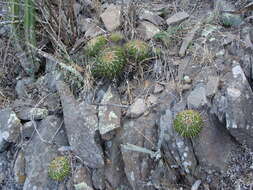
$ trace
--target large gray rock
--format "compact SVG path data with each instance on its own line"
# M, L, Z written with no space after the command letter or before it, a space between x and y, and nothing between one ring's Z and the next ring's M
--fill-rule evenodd
M85 103L79 103L75 100L73 95L70 91L69 87L62 81L57 81L57 87L61 100L63 108L64 120L66 130L69 142L73 149L73 152L80 157L85 164L93 168L98 168L104 166L103 154L100 145L97 144L95 140L95 134L98 129L98 119L96 110L96 106Z
M211 97L215 95L218 89L219 85L219 77L213 76L209 76L207 85L206 86L206 95L207 97Z
M15 113L9 108L4 109L0 110L0 152L5 151L9 143L17 143L19 135L20 135L20 130L22 125L21 125L20 121L17 117Z
M16 112L17 116L20 120L24 120L28 121L33 120L41 120L47 117L48 115L48 110L44 108L40 108L24 107L20 107L16 109L15 110L15 114Z
M127 115L127 117L136 118L140 116L146 111L147 107L147 106L144 99L140 98L137 98L133 104L131 105L127 111L126 117Z
M125 172L129 182L134 190L150 190L155 188L147 186L149 181L149 177L151 174L151 170L154 169L154 161L147 152L145 153L134 150L128 149L128 143L148 150L152 150L156 148L157 142L156 116L154 113L150 113L147 117L143 116L135 120L126 120L123 125L123 129L121 137L122 143L121 150L125 167Z
M241 67L239 64L235 64L232 69L232 74L231 72L227 79L226 98L227 98L226 121L226 126L229 131L240 143L248 145L251 148L253 148L253 116L252 118L253 112L253 94L251 88Z
M103 136L101 137L108 140L111 139L113 136L113 131L118 128L120 127L121 115L121 111L120 107L114 106L113 107L114 104L117 105L121 104L119 95L116 90L117 89L114 89L110 86L104 96L101 102L102 106L99 106L99 111L98 115L99 121L99 128L100 134Z
M111 4L105 11L101 16L100 16L105 26L105 27L108 31L112 31L117 29L120 26L121 22L121 8L122 7Z
M235 142L231 139L230 135L223 124L219 122L218 118L213 115L202 112L202 116L204 121L204 125L202 130L198 136L192 139L193 143L194 151L198 159L200 166L206 170L211 169L215 169L221 172L225 172L230 161L231 161L231 157L232 153L236 148Z
M27 176L22 190L40 189L47 190L55 189L57 183L48 177L48 167L51 161L57 156L59 156L57 149L57 146L64 146L68 145L67 138L65 133L59 132L59 128L62 124L62 119L58 118L54 116L49 116L41 121L38 126L37 125L40 136L36 133L31 141L25 149L26 170L25 171ZM53 136L55 145L49 143L52 142ZM57 134L54 138L54 136L58 130ZM48 143L43 142L43 141L47 141Z
M94 190L92 185L90 173L87 168L83 167L80 167L76 168L76 169L73 174L73 181L75 190Z
M160 29L155 25L151 23L146 21L142 21L137 28L137 30L143 38L147 40L151 39L154 35L160 32Z

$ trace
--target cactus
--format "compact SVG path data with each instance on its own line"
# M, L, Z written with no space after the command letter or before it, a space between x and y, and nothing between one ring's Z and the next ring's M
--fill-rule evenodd
M55 158L51 161L51 162L48 169L48 173L49 177L53 179L53 180L60 181L64 180L64 178L70 174L71 168L69 160L66 156L59 156Z
M113 47L111 47L107 48L98 55L96 64L95 64L93 69L92 71L95 76L104 77L111 79L117 76L123 69L125 63L124 52L122 48L117 46Z
M143 41L139 40L132 40L125 44L125 48L127 52L128 55L133 58L137 61L141 61L149 57L149 51L150 49L147 43Z
M89 41L88 42L85 48L85 51L88 56L95 56L106 46L108 42L105 36L98 36L94 38Z
M110 33L109 39L111 42L116 43L122 42L124 40L124 36L119 32L115 32L111 34Z
M175 131L179 133L181 136L186 137L193 137L199 134L202 129L203 125L204 124L201 116L199 112L192 110L186 110L177 114L175 119L174 122L174 127Z

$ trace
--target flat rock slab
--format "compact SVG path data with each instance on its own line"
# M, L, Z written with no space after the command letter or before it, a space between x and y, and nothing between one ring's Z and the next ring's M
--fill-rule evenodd
M207 85L206 86L206 95L207 97L211 97L215 95L218 89L219 85L219 81L220 81L219 77L213 76L209 76Z
M197 109L207 104L206 94L206 90L205 87L201 86L197 86L189 95L187 98L187 104L189 108L193 109Z
M57 149L57 146L43 142L41 138L49 142L58 130L62 123L62 119L54 116L49 116L41 121L38 127L38 129L40 136L36 133L31 141L25 149L25 155L26 165L25 163L26 171L26 179L22 190L40 189L47 190L55 189L57 183L48 177L48 167L51 161L57 156L59 156ZM65 133L58 132L56 137L54 141L56 145L60 146L64 146L68 145L66 140L67 138Z
M149 154L127 149L125 145L129 143L149 150L153 150L157 143L157 133L155 125L155 114L149 114L147 118L143 116L135 120L128 120L124 122L123 127L123 132L121 136L122 142L121 150L125 167L125 172L130 184L134 190L143 190L148 188L145 185L149 178L152 167L154 167L153 159L151 159ZM154 188L149 188L152 189Z
M121 7L119 6L113 5L113 4L109 6L101 16L100 16L105 26L108 31L113 31L115 30L120 26L121 22Z
M133 104L131 105L127 111L127 112L126 116L132 118L136 118L140 116L146 111L147 107L145 100L141 98L137 98Z
M219 122L218 118L212 115L209 115L202 113L202 116L205 122L205 123L202 130L198 136L192 139L193 143L194 151L202 168L211 169L215 168L216 169L221 172L225 172L227 168L229 161L230 161L232 152L236 149L236 146L234 142L231 138L229 133L225 129L223 125Z
M189 14L185 12L179 12L175 14L167 19L166 21L168 25L174 24L182 21L188 18L189 16Z
M160 29L155 25L151 23L146 21L142 21L137 28L137 30L141 35L143 37L147 40L151 39L153 36L160 32Z
M116 90L117 89L114 89L110 86L104 96L101 102L102 106L99 106L99 115L98 113L99 121L99 129L100 133L104 139L108 140L112 138L113 136L113 134L112 134L114 130L120 127L121 115L121 108L117 106L112 106L121 104L119 95Z
M239 64L233 66L232 71L229 76L226 80L228 81L228 85L226 89L227 106L226 113L226 126L229 131L235 138L239 142L248 145L252 150L253 148L253 94L251 88L241 67Z
M22 126L15 112L14 112L9 108L4 109L0 110L0 152L4 151L7 147L8 143L16 143L20 134L21 126Z
M104 166L103 154L100 146L95 141L95 133L98 129L98 119L97 115L96 106L87 104L83 102L84 103L79 103L75 100L73 95L70 91L69 87L62 81L57 81L57 87L61 100L63 108L64 120L66 130L69 142L72 148L74 153L81 158L84 163L88 166L94 168L98 168Z
M160 25L164 24L164 19L158 15L152 12L147 10L144 10L140 13L139 18L141 20L146 20L154 24L159 26Z

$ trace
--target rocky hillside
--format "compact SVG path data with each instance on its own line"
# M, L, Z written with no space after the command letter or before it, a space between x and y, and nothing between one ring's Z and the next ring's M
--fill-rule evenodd
M72 0L66 1L56 0L20 1L12 0L0 2L0 164L0 190L234 190L251 190L253 186L253 82L253 2L244 0L180 0L141 0Z

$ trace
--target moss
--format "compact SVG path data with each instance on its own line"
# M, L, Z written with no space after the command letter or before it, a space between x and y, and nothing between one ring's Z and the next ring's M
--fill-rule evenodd
M90 40L85 47L85 53L89 56L95 56L107 45L108 41L105 36L100 36L96 37Z
M174 128L181 136L186 137L193 137L199 134L202 129L204 122L203 124L203 120L199 112L192 110L186 110L177 114L175 119L174 122Z
M115 47L111 47L107 48L98 55L96 63L93 68L92 71L93 75L100 77L105 77L111 79L115 77L122 72L125 62L124 54L124 50L120 47L116 46Z
M109 40L114 43L118 43L124 40L124 36L119 32L115 32L111 34L110 33Z
M128 55L138 61L141 61L149 57L149 51L150 49L147 43L143 41L139 40L132 40L125 44L125 48Z
M53 180L60 181L64 180L64 178L70 174L71 168L69 159L65 156L60 156L55 158L51 161L51 162L48 169L48 173L49 177L53 179Z

